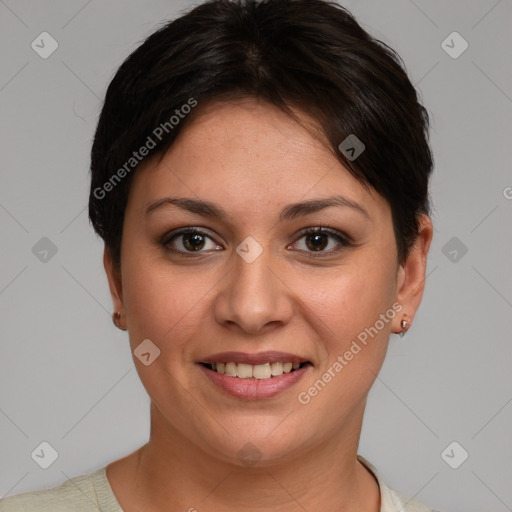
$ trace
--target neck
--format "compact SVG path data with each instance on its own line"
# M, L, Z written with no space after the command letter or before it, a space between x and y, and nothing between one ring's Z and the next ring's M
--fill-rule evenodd
M235 510L245 510L249 512L295 512L299 510L313 510L354 512L362 510L376 512L380 511L380 493L374 476L356 459L364 405L358 418L315 446L275 463L271 461L258 461L249 465L220 460L200 448L178 432L171 429L153 403L151 409L151 433L149 442L131 455L113 464L108 476L114 489L121 505L126 512L143 509L150 511L170 510L224 512Z

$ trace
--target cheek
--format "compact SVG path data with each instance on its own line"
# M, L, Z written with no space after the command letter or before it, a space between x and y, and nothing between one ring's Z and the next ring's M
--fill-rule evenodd
M188 270L180 272L167 266L158 264L148 258L140 257L126 260L126 279L123 284L124 302L129 323L128 328L134 345L140 340L147 338L151 339L162 351L172 345L173 349L166 354L166 359L173 359L178 356L179 348L200 326L200 322L205 320L205 314L201 310L201 301L207 301L209 286L205 286L205 280L195 273Z
M202 301L206 304L208 288L200 277L189 271L180 272L155 262L150 256L146 257L141 253L133 258L128 257L125 264L126 278L123 282L123 292L131 347L137 371L141 381L151 398L163 412L169 409L187 411L190 405L185 382L190 363L192 346L190 342L198 332L202 332L200 322L204 322L205 315L201 308ZM137 347L147 338L160 350L159 354L147 367L142 360L137 360Z
M366 328L374 324L381 314L385 313L392 306L395 296L395 276L396 268L391 257L386 260L377 258L372 254L368 253L367 257L359 257L345 266L341 266L317 280L311 277L302 283L302 296L307 297L308 305L329 328L330 338L337 339L336 344L353 337Z
M321 381L312 392L320 395L317 405L333 401L337 403L355 404L365 397L384 361L392 320L396 313L393 307L395 296L395 286L394 275L396 268L392 250L390 257L384 258L375 256L375 250L366 254L360 253L358 259L343 267L337 268L321 286L310 279L309 290L303 289L304 296L309 296L309 308L314 310L321 323L329 328L324 328L317 342L318 352L323 355L320 363ZM323 384L330 389L323 393Z

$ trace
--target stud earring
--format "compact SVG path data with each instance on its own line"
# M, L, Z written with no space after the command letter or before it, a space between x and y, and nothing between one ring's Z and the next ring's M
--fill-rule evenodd
M401 324L402 331L399 333L400 337L403 337L410 327L409 322L404 319L402 319Z

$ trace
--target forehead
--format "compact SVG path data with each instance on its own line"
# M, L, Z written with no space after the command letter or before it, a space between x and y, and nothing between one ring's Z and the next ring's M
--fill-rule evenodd
M225 205L256 206L270 208L295 201L320 197L339 193L355 201L363 202L370 210L386 208L388 204L380 196L362 186L341 163L329 148L327 142L315 124L315 120L296 110L300 123L273 105L252 98L235 102L213 103L196 109L191 123L187 125L161 160L155 159L143 164L136 172L130 194L136 202L146 204L167 192L191 197L196 196Z

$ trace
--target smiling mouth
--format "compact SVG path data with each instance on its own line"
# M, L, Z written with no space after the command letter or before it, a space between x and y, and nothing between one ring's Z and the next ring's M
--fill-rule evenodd
M212 371L232 377L243 379L255 379L262 380L269 379L280 376L287 373L291 373L300 368L312 365L308 362L298 363L287 362L283 363L279 362L269 363L254 365L242 363L226 362L228 363L200 363L205 367Z

